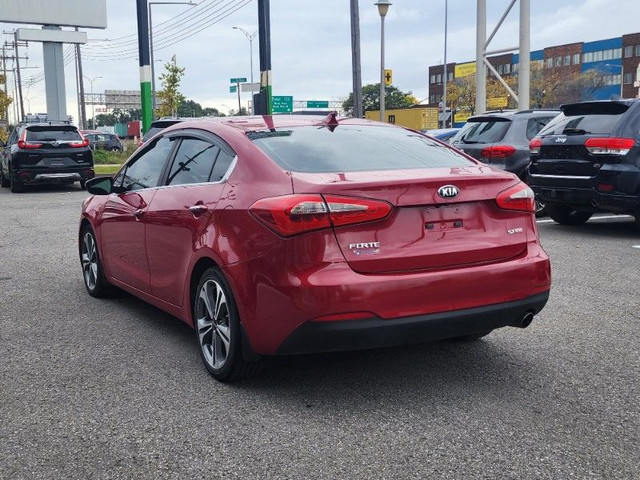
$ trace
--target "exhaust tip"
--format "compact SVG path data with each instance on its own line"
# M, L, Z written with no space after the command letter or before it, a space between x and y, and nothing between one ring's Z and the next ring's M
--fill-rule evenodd
M526 328L532 323L534 316L535 315L531 312L527 312L520 322L520 328Z

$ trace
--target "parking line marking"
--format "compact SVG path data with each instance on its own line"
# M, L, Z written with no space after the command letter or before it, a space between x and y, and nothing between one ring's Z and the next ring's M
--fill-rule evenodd
M628 215L610 215L608 216L599 216L590 218L589 221L595 220L606 219L611 219L630 218L634 218ZM546 219L542 220L536 220L536 223L551 223L555 222L551 219Z
M636 245L632 246L632 248L635 248L640 249L640 245Z

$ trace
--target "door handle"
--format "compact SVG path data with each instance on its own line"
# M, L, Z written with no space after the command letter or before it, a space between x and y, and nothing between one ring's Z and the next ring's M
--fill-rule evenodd
M189 207L188 208L191 213L196 216L200 215L204 213L208 210L207 206L203 204L197 204Z
M144 210L142 209L138 209L134 211L133 215L138 221L143 216L144 212Z

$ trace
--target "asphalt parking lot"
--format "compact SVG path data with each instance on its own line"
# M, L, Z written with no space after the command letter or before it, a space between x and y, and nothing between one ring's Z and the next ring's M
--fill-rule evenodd
M75 187L39 187L18 195L0 189L0 479L69 478L274 478L629 479L640 478L640 235L631 218L599 218L579 227L563 227L546 220L538 224L542 241L552 260L553 286L549 304L528 329L505 328L473 343L444 342L382 350L272 359L261 377L228 386L214 381L202 366L193 332L180 321L124 293L109 301L90 298L84 290L77 252L77 227L81 203L87 194Z

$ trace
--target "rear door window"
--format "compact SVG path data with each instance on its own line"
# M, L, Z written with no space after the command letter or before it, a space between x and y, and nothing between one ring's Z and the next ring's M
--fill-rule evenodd
M527 120L526 136L528 140L532 140L554 117L532 117Z
M247 137L282 168L287 171L317 173L453 167L464 167L474 164L455 150L444 145L424 135L400 128L366 126L362 125L341 125L334 129L323 126L308 126L266 131L247 132Z
M499 142L503 139L511 124L511 120L500 118L488 119L467 122L470 126L460 138L463 143L494 143Z
M579 135L590 134L611 134L616 126L622 119L629 107L623 104L604 102L594 102L581 104L569 105L564 108L562 113L548 124L544 129L540 131L540 136L549 135L568 135L575 134Z

